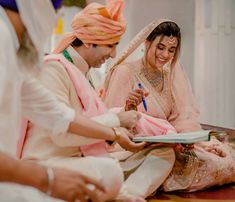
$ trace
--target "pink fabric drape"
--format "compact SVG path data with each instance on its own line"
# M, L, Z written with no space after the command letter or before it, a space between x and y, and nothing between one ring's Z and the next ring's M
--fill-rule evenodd
M54 53L60 53L66 48L77 38L81 40L85 44L114 44L118 42L125 31L126 27L125 21L122 15L122 13L124 6L124 0L108 0L106 6L96 3L92 3L90 4L76 15L73 20L71 25L72 29L72 32L66 33L63 38L60 42L58 46L55 48Z
M171 76L171 83L172 93L174 100L175 104L174 113L169 117L169 121L174 125L177 131L186 131L201 130L201 127L199 121L198 122L199 111L197 107L196 100L193 94L193 92L189 81L184 69L179 62L175 62L177 63L172 67L170 68L172 69Z

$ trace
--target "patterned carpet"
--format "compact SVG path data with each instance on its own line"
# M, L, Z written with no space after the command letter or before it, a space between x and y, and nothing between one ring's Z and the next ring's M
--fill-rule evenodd
M165 194L167 193L157 194L159 195L155 197L148 200L148 202L235 202L235 184L231 184L233 185L228 185L220 187L215 187L204 191L200 191L192 193L177 193Z

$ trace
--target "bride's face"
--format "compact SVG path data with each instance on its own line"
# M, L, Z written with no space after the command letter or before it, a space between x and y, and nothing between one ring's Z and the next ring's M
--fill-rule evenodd
M154 41L151 42L147 41L146 44L147 51L148 51L146 56L147 62L152 68L156 67L161 70L165 64L172 60L175 54L177 48L178 42L177 38L172 36L168 37L169 36L157 36Z

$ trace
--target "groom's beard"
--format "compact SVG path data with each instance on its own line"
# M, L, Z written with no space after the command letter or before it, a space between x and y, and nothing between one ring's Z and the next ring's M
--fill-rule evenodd
M23 73L33 73L33 74L37 73L39 68L36 68L40 66L39 61L39 56L38 52L35 47L31 39L27 33L25 33L23 39L22 43L19 49L17 54L18 56L20 68Z

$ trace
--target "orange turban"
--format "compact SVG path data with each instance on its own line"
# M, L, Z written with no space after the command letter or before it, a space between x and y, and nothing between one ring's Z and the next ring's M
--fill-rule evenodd
M124 33L126 28L126 24L124 19L122 13L124 6L124 0L107 0L107 4L106 6L96 3L92 3L87 6L81 11L77 14L75 16L71 24L72 28L72 32L66 33L55 50L54 49L54 53L60 53L66 48L77 38L81 40L84 44L88 43L93 44L102 44L106 45L113 44L119 42L120 38Z

